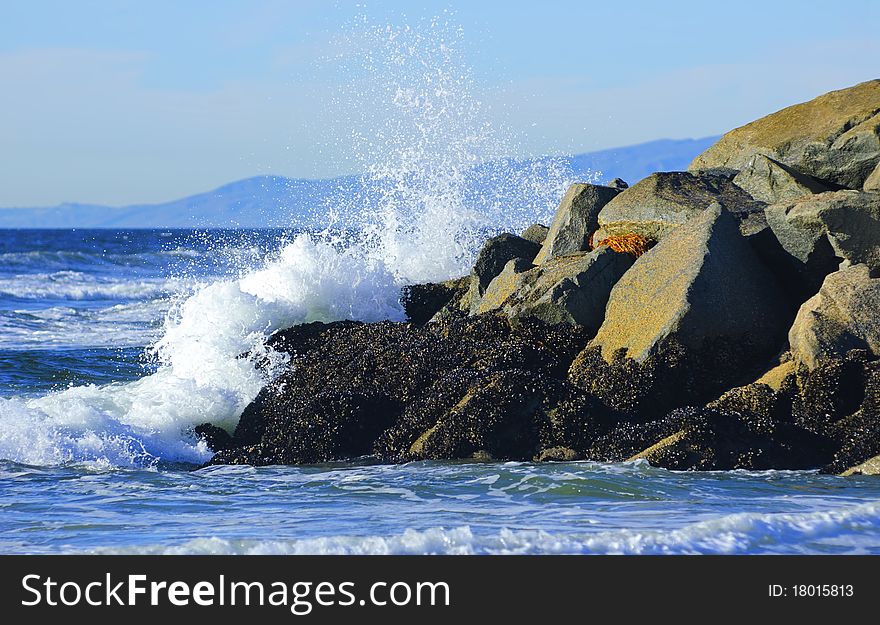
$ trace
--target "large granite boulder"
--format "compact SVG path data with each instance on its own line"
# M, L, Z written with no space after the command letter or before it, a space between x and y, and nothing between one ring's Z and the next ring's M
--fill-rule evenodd
M732 179L735 184L746 191L755 199L771 204L779 202L794 200L805 195L809 195L833 190L829 184L798 171L761 154L755 154L748 162L745 168Z
M615 188L590 184L576 183L571 185L565 194L557 210L543 245L534 262L539 265L554 257L590 250L589 242L591 236L598 226L598 217L600 210L621 191Z
M818 293L802 305L789 332L789 341L794 359L813 369L823 360L833 357L841 357L852 349L865 349L874 357L880 357L880 277L872 278L870 269L864 264L844 268L827 276Z
M866 263L873 268L880 268L880 194L845 190L806 196L790 201L768 206L765 211L767 221L779 243L790 258L780 260L779 265L789 263L795 266L810 294L815 293L825 277L841 263L848 264Z
M612 289L602 326L593 340L571 365L570 378L577 384L596 394L615 409L639 415L661 414L677 406L705 401L736 383L783 346L790 318L784 301L775 282L739 230L736 218L716 203L686 224L669 233L657 246L639 258Z
M503 233L488 240L483 246L478 254L473 268L470 275L470 281L467 293L461 298L460 308L466 312L473 312L491 281L498 275L510 260L519 259L531 263L542 247L537 243L509 233Z
M849 88L831 92L807 102L789 107L729 132L692 162L688 171L700 171L722 169L745 170L754 154L762 154L812 176L850 189L860 189L880 160L880 80L871 80Z
M620 193L599 212L598 221L601 230L596 236L602 238L633 233L641 235L650 240L659 240L667 233L700 214L711 204L717 203L731 212L742 216L763 210L764 204L755 200L732 181L730 176L713 174L697 175L686 172L654 173Z
M614 285L633 263L633 257L616 252L606 246L592 251L552 258L535 267L530 267L518 259L509 262L504 269L490 284L475 312L480 313L498 310L512 318L534 317L548 323L568 323L584 326L592 335L602 323L609 294Z

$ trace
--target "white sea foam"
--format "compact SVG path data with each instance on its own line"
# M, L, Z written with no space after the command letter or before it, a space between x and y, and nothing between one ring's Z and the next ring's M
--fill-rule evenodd
M27 300L64 299L72 300L103 299L148 299L178 293L192 285L192 280L174 277L137 280L101 277L78 271L59 271L51 273L23 274L0 279L0 296L12 297Z
M159 339L162 333L161 322L171 306L171 300L167 298L140 300L94 308L90 307L82 308L63 306L5 311L0 316L0 349L13 351L60 348L109 348L142 347Z
M350 318L371 321L402 316L395 279L386 268L354 248L340 251L327 242L301 235L266 265L240 279L215 281L176 305L167 318L165 334L154 347L162 367L154 374L132 383L77 387L31 400L0 400L0 457L30 464L55 464L67 462L96 461L125 466L142 466L157 460L203 462L211 455L206 447L192 437L192 427L206 420L232 430L243 408L253 399L272 373L255 368L252 358L239 357L246 351L282 362L281 356L268 354L261 344L273 330L308 321Z
M799 513L738 513L680 526L674 529L639 530L619 529L589 533L568 532L557 533L540 530L503 529L489 532L475 530L467 526L452 528L409 529L399 534L387 536L337 536L315 537L298 540L232 540L215 537L198 538L176 546L161 545L137 547L129 550L116 548L96 551L159 554L331 554L348 555L436 554L457 555L484 554L510 555L521 554L752 554L764 552L795 553L823 550L838 553L863 553L866 546L860 537L876 535L880 528L880 504L874 502L831 509Z

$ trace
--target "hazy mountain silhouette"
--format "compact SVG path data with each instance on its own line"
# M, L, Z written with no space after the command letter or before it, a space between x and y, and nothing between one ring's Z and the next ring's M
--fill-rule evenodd
M114 207L74 203L64 203L53 207L0 209L0 228L174 228L197 227L274 227L323 225L328 200L341 190L352 192L358 189L358 178L354 176L321 180L295 179L278 176L259 176L233 182L207 192L164 203ZM716 141L718 136L699 139L663 140L565 157L577 179L591 172L601 172L600 182L619 177L631 184L653 172L684 170L694 157ZM527 167L531 161L512 162L512 167Z

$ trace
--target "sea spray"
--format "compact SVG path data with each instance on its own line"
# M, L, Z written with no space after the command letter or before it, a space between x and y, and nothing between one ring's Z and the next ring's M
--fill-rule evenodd
M398 293L404 284L445 279L466 273L483 238L494 229L518 229L534 221L546 221L566 184L568 171L553 158L522 164L501 157L514 151L509 135L491 125L489 112L476 95L471 74L462 58L462 32L445 20L429 20L415 28L359 24L356 34L361 44L343 62L356 69L350 83L340 91L336 104L343 102L355 129L354 152L365 172L354 192L347 188L327 204L329 229L320 233L302 233L239 277L214 280L176 298L166 318L163 336L148 349L157 362L157 371L133 382L80 386L34 398L0 399L0 458L33 465L93 462L101 466L150 467L162 462L203 463L212 453L193 433L194 426L207 421L232 431L242 411L286 361L263 344L275 330L311 321L404 319Z
M372 22L367 16L354 21L336 42L340 53L325 61L334 72L347 78L330 102L328 124L338 148L347 148L358 169L365 172L355 193L350 189L329 201L329 212L361 233L360 248L384 264L400 284L441 280L466 274L487 234L504 230L517 232L537 221L550 222L557 202L570 181L570 170L565 159L549 158L515 161L508 156L519 151L514 131L503 126L483 100L467 60L467 42L463 30L448 15L397 26Z

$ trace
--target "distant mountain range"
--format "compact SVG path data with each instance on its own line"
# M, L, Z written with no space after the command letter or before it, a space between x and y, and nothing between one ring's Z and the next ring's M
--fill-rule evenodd
M359 179L355 176L319 180L295 179L278 176L259 176L230 183L207 192L164 203L133 205L121 207L71 203L39 208L0 208L0 228L108 228L273 227L321 225L328 200L341 191L357 191ZM685 169L693 158L716 141L718 136L699 139L662 140L565 157L575 179L585 177L591 172L601 172L600 182L619 177L632 184L655 171L675 171ZM511 167L526 167L535 161L515 161Z

